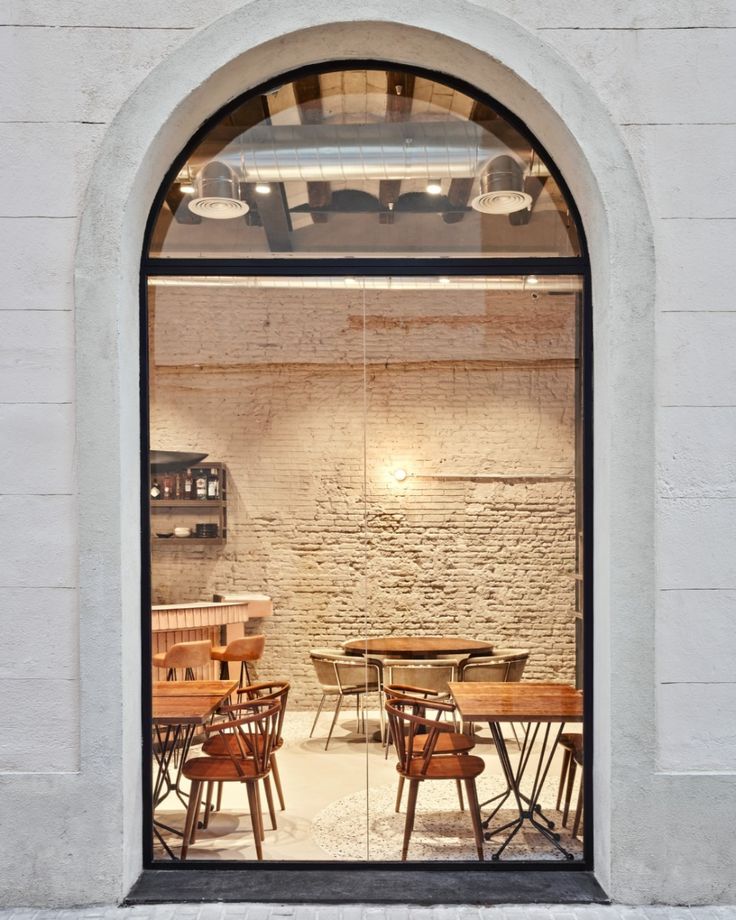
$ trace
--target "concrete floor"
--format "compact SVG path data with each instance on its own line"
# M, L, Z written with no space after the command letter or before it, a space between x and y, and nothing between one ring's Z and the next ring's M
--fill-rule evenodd
M288 711L284 723L284 746L277 754L286 802L286 811L277 810L278 830L271 830L267 814L263 857L267 860L399 860L405 813L395 814L394 803L397 786L396 759L392 751L386 760L382 744L371 739L379 725L377 712L370 714L367 736L359 732L355 711L342 713L327 751L324 747L332 712L322 713L312 740L308 737L315 713ZM419 790L416 821L409 854L410 860L476 860L469 813L460 811L453 782L425 782ZM212 815L208 829L200 830L188 859L254 860L255 854L245 791L238 783L225 785L222 810ZM480 733L474 753L484 758L486 769L477 782L481 802L505 788L499 761L486 729ZM561 855L534 830L519 834L503 856L507 859L562 859ZM541 805L563 834L563 844L579 858L583 855L581 842L559 827L561 815L554 811L561 756L558 750L546 783ZM157 817L174 828L183 827L185 809L172 794L157 810ZM496 826L516 815L509 809L499 814ZM179 852L180 838L165 836L175 853ZM513 760L518 749L514 740L508 742ZM157 847L156 857L167 858L162 848ZM486 843L488 859L495 845Z

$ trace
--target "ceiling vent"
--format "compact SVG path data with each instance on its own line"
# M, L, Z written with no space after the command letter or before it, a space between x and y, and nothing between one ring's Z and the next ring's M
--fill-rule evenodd
M197 175L195 196L188 204L190 210L201 217L216 219L233 219L245 215L249 210L248 204L239 198L239 181L235 172L228 164L213 160L205 165Z
M518 162L509 156L500 156L492 160L487 169L481 176L480 181L481 193L471 201L472 209L483 213L496 214L508 214L530 207L532 203L532 197L523 191L523 171Z

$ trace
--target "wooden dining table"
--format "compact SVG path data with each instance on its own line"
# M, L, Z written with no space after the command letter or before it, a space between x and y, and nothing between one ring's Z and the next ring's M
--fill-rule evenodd
M218 709L235 691L238 686L238 680L154 681L152 696L152 719L154 735L153 749L157 767L153 788L153 812L173 791L186 808L186 793L180 789L181 771L198 728L207 723ZM182 832L153 818L153 832L172 860L177 858L161 835L162 829L181 837ZM179 754L178 762L172 776L172 761L177 750Z
M488 642L460 637L400 636L387 636L352 640L344 643L342 647L347 654L364 655L378 655L391 658L405 658L409 659L432 658L444 655L491 655L494 646Z
M493 805L492 811L484 821L485 839L489 840L507 832L500 846L491 856L496 861L522 827L528 823L570 860L575 856L560 844L560 834L554 830L555 823L545 816L538 802L551 765L560 736L566 723L583 721L583 693L569 685L527 681L505 683L504 682L450 682L449 689L464 722L488 722L507 785L505 790L480 806ZM525 722L525 730L516 767L512 762L501 728L503 722ZM519 816L498 827L489 830L493 818L512 795L516 804ZM523 789L524 777L531 762L537 765L527 772L534 773L533 781ZM541 743L536 747L538 736Z

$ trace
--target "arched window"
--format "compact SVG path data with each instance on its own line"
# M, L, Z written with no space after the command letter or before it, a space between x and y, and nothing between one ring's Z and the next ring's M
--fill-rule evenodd
M153 609L143 648L154 657L153 682L172 675L183 683L153 686L153 834L145 830L148 864L182 854L181 835L197 770L224 777L222 802L199 786L209 811L186 860L370 861L474 861L480 849L504 861L591 860L590 828L559 827L556 791L562 761L555 693L532 682L587 689L592 674L582 646L590 594L590 330L584 238L575 207L554 164L519 120L471 87L427 71L373 62L339 62L287 75L229 104L197 133L165 179L150 217L143 262L148 363L144 387L144 450L151 451L144 544L146 605ZM227 693L209 709L184 677L290 683L286 714L274 752L282 788L258 846L257 798L248 799L232 762L187 767L186 761L209 756L198 733ZM453 721L458 754L438 754L397 812L397 762L404 746L395 710L391 745L385 718L388 686L423 687ZM509 683L516 694L521 676L550 711L525 734L510 716L467 715L458 685ZM487 842L472 818L473 779L492 835ZM533 805L507 790L516 761L528 759L520 789ZM230 648L198 661L192 641ZM417 789L419 813L408 838L406 815ZM417 751L433 733L415 734L404 722ZM581 732L574 701L566 731ZM275 780L273 761L253 789ZM461 785L470 798L461 812L457 797ZM186 764L178 781L174 753Z

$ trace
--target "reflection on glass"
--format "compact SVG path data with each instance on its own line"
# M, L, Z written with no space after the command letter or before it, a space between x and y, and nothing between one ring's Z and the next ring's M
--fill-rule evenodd
M543 159L530 143L496 111L449 86L405 70L347 70L305 76L248 100L220 121L190 155L169 188L155 227L150 254L168 257L358 256L384 253L414 255L570 256L580 253L567 203Z
M380 682L416 686L447 702L449 680L460 678L471 651L520 649L522 660L505 678L575 684L575 603L579 518L578 374L581 279L575 276L508 277L236 277L152 277L149 290L151 447L207 455L192 466L217 473L217 497L209 499L206 475L202 499L151 500L153 603L172 604L248 594L272 598L273 615L259 620L257 600L245 625L225 624L225 629L266 636L251 678L291 684L277 763L286 807L275 806L276 831L263 799L265 860L396 861L401 858L410 782L398 796L397 747L382 740ZM477 860L466 786L461 810L455 781L425 780L418 791L418 813L407 851L409 861ZM187 859L255 859L246 795L232 782L188 852ZM504 777L486 724L469 725L457 716L455 730L467 739L465 753L483 761L475 783L481 802L504 790ZM527 830L515 837L504 859L559 859L555 846ZM221 540L156 538L154 534L221 520L220 503L226 503L226 531ZM222 625L188 631L170 625L153 635L156 649L202 636L220 643ZM183 781L181 801L173 793L156 808L156 818L175 830L182 825L189 785ZM538 801L554 821L561 756L559 750ZM583 846L566 828L561 842L577 858ZM514 817L512 799L499 811L494 827ZM511 724L504 725L511 759L518 755ZM175 833L160 831L176 855L182 843ZM219 677L219 665L205 665L197 676ZM412 644L441 640L449 645L412 650ZM344 642L357 654L343 662ZM189 755L202 756L197 735ZM484 843L487 859L497 843ZM168 858L159 842L156 857ZM160 490L178 487L160 480Z

